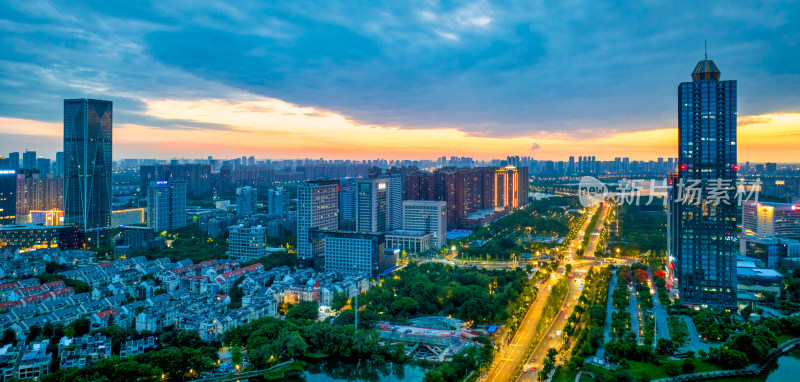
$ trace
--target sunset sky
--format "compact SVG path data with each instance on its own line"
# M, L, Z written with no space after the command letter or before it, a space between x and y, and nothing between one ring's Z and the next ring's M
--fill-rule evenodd
M30 149L52 158L62 147L63 98L100 98L114 101L114 158L183 158L255 156L259 158L412 159L457 155L485 159L527 154L539 159L566 160L569 155L594 155L605 161L622 155L641 160L677 156L677 88L703 56L703 40L708 40L708 52L726 79L738 79L739 161L800 162L800 6L796 3L769 3L744 6L739 2L638 2L611 6L595 1L522 2L482 1L387 1L382 2L242 1L233 6L223 1L92 2L0 1L0 155Z

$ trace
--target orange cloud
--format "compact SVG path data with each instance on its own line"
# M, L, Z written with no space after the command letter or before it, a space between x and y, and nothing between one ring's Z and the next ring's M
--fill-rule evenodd
M629 157L634 160L652 160L658 157L673 157L677 155L677 128L658 128L634 132L617 132L598 138L575 139L563 134L535 133L528 137L500 138L473 136L454 128L428 129L401 128L360 124L334 112L293 105L276 99L243 96L237 101L210 99L195 101L169 100L144 100L147 106L145 113L153 117L229 126L233 129L167 129L115 121L114 140L114 158L138 157L167 158L178 157L197 158L209 155L225 158L253 155L260 158L305 158L354 159L377 158L396 159L435 158L441 156L467 156L479 159L501 158L510 155L534 155L536 159L567 160L568 156L593 155L600 160L612 160L616 157ZM738 156L741 161L797 162L800 143L800 113L740 116L738 131ZM23 141L34 140L33 136L61 137L62 124L0 117L1 132L21 136ZM534 153L530 150L535 144L539 147ZM19 147L9 147L9 151L18 151Z

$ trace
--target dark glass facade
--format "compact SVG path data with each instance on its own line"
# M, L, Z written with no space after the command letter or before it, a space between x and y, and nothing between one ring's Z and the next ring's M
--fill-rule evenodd
M720 73L712 61L704 60L699 63L692 74L693 81L681 83L678 89L679 134L679 163L677 175L671 179L673 187L670 197L670 254L679 288L681 302L686 305L727 309L736 307L736 281L737 231L736 194L737 152L736 146L737 106L737 82L732 80L719 81ZM690 189L700 189L699 193L693 193Z
M17 196L16 192L17 186L17 177L16 170L12 169L0 169L0 225L12 224L16 223L16 210Z
M64 201L65 223L78 226L83 231L99 231L111 225L112 147L112 115L113 103L109 101L89 99L69 99L64 101ZM86 234L87 240L100 235Z

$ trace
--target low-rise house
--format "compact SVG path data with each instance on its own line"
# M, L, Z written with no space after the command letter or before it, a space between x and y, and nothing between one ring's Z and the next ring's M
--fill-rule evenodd
M110 339L104 336L98 334L92 335L87 334L81 337L75 338L62 337L58 344L58 352L60 360L59 365L61 369L74 367L81 368L92 365L98 361L111 356L112 347L112 343Z

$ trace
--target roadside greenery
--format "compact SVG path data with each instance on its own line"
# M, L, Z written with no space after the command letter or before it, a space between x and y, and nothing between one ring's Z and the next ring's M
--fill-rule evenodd
M568 364L569 370L575 370L583 365L583 360L588 357L593 356L604 341L603 328L606 318L606 309L608 297L608 291L611 274L611 268L604 268L595 274L594 268L590 268L584 280L585 286L565 326L563 334L566 340L565 345L566 349L571 349Z

